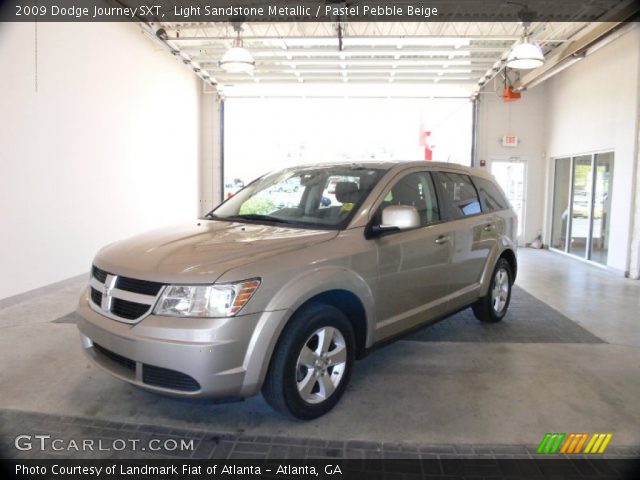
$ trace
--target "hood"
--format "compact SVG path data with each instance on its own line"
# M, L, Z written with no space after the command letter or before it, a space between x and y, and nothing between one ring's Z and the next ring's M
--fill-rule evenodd
M108 245L99 252L95 260L96 266L111 273L139 279L169 283L212 283L224 273L231 269L275 255L310 246L334 238L338 231L312 230L275 226L202 220L197 224L186 225L156 230Z

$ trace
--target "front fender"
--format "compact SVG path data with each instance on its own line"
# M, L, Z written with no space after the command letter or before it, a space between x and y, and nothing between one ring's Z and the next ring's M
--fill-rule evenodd
M373 340L372 336L375 331L373 327L375 320L374 297L369 285L360 275L346 268L337 266L325 266L308 270L293 278L280 288L276 294L272 297L254 330L244 362L246 373L242 394L248 396L256 393L264 382L271 358L281 334L284 328L292 316L303 304L319 294L333 290L345 290L351 292L359 298L365 310L367 321L367 331L366 346L370 346Z

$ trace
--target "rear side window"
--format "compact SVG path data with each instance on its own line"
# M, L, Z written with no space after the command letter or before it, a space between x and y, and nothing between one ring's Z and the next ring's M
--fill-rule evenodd
M483 213L484 212L488 212L505 209L509 207L509 205L501 190L490 180L483 178L474 176L472 179L477 189Z
M433 172L433 176L439 196L441 206L441 210L445 215L447 219L456 219L481 213L480 203L477 192L469 176L455 173L443 172Z

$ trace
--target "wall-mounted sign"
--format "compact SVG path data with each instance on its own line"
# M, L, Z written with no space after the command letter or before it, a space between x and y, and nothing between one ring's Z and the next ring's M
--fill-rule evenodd
M504 135L502 139L502 145L505 147L516 147L518 144L518 137L515 135Z

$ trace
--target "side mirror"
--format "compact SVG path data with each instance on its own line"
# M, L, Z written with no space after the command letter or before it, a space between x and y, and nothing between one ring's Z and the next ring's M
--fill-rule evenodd
M380 234L386 232L405 230L420 227L420 218L417 210L414 206L392 205L382 210L382 225L372 225L371 229L371 233L376 234Z
M420 218L417 210L414 206L393 205L385 208L382 212L382 223L381 227L394 227L401 230L416 228L420 226Z

